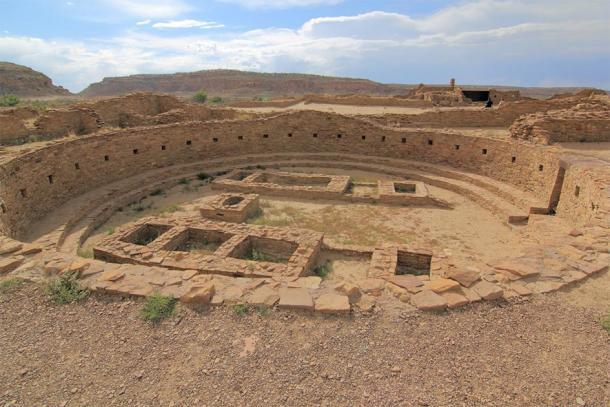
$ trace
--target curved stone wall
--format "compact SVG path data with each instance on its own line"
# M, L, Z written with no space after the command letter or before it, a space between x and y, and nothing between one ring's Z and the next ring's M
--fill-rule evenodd
M13 236L22 236L31 224L68 200L105 184L129 177L144 171L200 161L252 154L285 153L335 153L369 155L372 161L393 158L439 163L508 183L539 198L542 205L547 205L557 178L560 160L550 149L518 142L465 136L454 134L414 131L404 131L376 126L369 122L333 114L306 111L281 115L269 118L241 121L192 122L125 130L73 139L60 140L22 154L0 165L1 228L4 233Z

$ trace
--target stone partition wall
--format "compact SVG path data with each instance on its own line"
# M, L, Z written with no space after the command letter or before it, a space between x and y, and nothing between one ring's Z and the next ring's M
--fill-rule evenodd
M5 162L0 165L1 232L14 236L22 236L34 221L41 218L66 201L98 187L148 170L209 160L258 154L288 153L353 154L368 156L367 160L390 158L405 159L444 164L512 184L520 189L534 194L547 201L558 174L558 159L548 148L507 140L496 140L453 134L418 131L402 131L379 127L369 122L335 114L306 111L285 114L269 118L235 121L194 122L121 130L115 132L55 141L46 146L33 149Z

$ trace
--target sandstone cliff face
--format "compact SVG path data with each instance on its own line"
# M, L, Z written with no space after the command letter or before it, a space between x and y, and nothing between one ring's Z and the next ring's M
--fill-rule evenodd
M377 95L406 94L409 87L402 85L386 85L362 79L339 78L300 74L274 74L247 72L228 70L211 70L188 73L183 73L156 75L135 75L124 77L106 78L102 81L91 85L80 93L85 97L111 96L134 92L161 92L166 93L195 92L202 90L211 93L242 97L294 95L301 95L310 93L331 94L363 93Z
M30 68L23 66L7 62L0 62L0 95L5 94L14 94L18 96L67 96L72 94L61 86L55 86L50 78L45 75Z

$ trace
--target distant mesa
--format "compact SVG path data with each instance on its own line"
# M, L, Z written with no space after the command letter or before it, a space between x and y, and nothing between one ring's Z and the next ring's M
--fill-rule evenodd
M21 97L44 96L70 96L71 94L68 90L60 86L54 85L51 79L45 75L28 67L8 62L0 62L0 95L5 94L14 94Z

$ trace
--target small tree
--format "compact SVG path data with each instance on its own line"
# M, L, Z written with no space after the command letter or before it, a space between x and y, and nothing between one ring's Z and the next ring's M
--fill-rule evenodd
M12 94L6 94L1 97L0 98L0 107L10 107L15 106L19 103L19 99L16 95Z
M194 100L199 103L205 103L207 100L207 94L201 90L194 95Z

